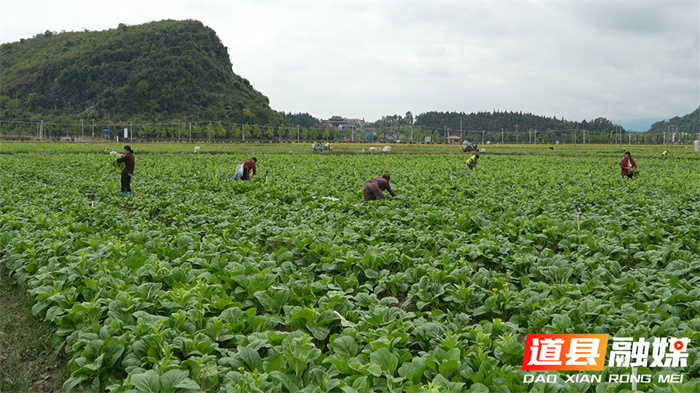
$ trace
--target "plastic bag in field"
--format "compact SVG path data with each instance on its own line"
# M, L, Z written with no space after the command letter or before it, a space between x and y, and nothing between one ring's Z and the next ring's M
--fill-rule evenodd
M238 164L236 167L235 173L234 176L234 180L237 180L243 176L244 170L244 165L242 164Z

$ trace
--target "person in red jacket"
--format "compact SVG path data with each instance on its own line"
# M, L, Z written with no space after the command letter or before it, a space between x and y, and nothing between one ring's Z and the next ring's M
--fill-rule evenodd
M256 164L257 160L255 157L251 157L253 158L247 159L244 163L243 175L241 179L242 180L250 180L250 172L252 169L252 174L255 175L256 173Z
M392 190L389 183L390 179L390 175L385 173L382 177L378 177L367 181L364 186L364 201L377 200L385 200L384 190L388 191L392 197L395 197L396 195Z
M621 171L621 176L626 177L630 180L633 176L634 172L637 168L635 161L631 157L630 152L624 152L624 158L620 161Z

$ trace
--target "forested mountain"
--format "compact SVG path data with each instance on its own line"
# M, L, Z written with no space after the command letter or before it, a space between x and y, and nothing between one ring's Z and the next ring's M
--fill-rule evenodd
M463 112L443 112L434 111L417 115L414 125L431 128L446 128L452 130L475 130L498 131L502 129L526 131L530 129L536 129L541 131L578 129L596 132L610 130L617 126L607 119L602 117L589 121L576 122L555 117L548 117L519 112L479 112L467 114Z
M286 113L283 111L279 112L285 119L287 125L292 126L299 126L305 128L310 128L316 125L320 125L321 123L320 119L316 118L311 115L307 113Z
M120 24L118 28L99 32L84 31L55 33L48 31L33 38L0 45L0 117L4 120L34 120L44 118L61 118L73 121L78 118L118 121L221 121L277 125L284 124L284 118L269 107L269 99L253 88L249 81L234 73L227 49L213 30L194 20L178 21L167 20L132 26Z
M696 110L682 117L677 116L670 119L657 122L652 125L649 131L653 133L676 132L692 134L699 133L700 131L700 106Z

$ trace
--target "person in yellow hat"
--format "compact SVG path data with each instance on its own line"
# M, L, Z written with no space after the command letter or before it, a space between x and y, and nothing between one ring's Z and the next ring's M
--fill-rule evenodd
M466 160L466 163L470 170L476 168L477 164L477 161L480 156L477 154L473 156L472 156Z

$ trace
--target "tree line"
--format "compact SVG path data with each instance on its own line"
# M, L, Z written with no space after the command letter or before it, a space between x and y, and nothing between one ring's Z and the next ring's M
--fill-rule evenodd
M332 142L353 141L357 142L416 143L449 143L446 137L452 135L460 137L456 144L466 140L472 143L567 144L647 144L690 143L692 139L673 138L669 135L625 131L619 128L604 132L578 129L510 131L464 130L446 134L445 130L406 124L390 126L372 124L355 130L338 128L318 122L308 127L294 124L291 116L287 125L274 126L270 125L221 122L217 121L191 122L185 121L162 123L116 122L112 123L84 121L72 122L27 122L0 120L0 137L18 139L81 140L122 139L126 128L129 140L145 142L150 141L168 141L245 142L270 142L274 143L327 141ZM103 136L105 129L109 135Z

